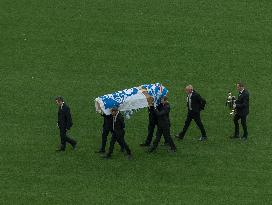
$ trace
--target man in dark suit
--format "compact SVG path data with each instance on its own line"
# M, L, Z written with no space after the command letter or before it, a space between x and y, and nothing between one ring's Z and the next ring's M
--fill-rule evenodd
M185 122L185 124L182 131L177 135L175 136L179 139L184 139L184 137L188 128L189 128L191 122L193 119L196 123L201 132L202 135L199 140L202 141L208 140L207 139L207 137L205 129L201 120L200 112L203 110L204 110L206 103L205 99L203 98L194 90L192 85L188 85L187 87L186 85L185 91L187 95L187 105L188 109L187 118Z
M154 105L152 105L148 107L148 115L149 119L148 128L148 134L144 143L140 144L140 146L145 147L149 147L152 141L153 136L155 128L158 124L158 121L156 113L154 111ZM168 145L167 139L165 138L164 137L165 141L164 144L167 145Z
M102 141L101 146L99 150L94 153L98 153L101 154L105 153L105 149L107 141L107 138L110 132L112 136L113 134L113 116L111 115L107 115L103 113L103 114L100 115L102 116L104 120L102 130ZM121 152L123 152L122 146L120 144L121 148Z
M237 100L236 100L234 105L235 113L234 120L235 130L233 138L239 138L239 125L238 121L241 120L241 122L243 129L244 133L242 139L246 140L248 136L247 125L246 120L247 122L247 116L249 113L249 94L242 83L237 83L237 90L239 91L239 95Z
M63 97L58 97L54 100L56 100L56 104L57 104L59 108L58 113L58 124L57 122L60 132L61 144L59 149L56 150L59 151L65 151L66 147L66 142L70 143L75 150L77 143L74 139L68 137L67 135L67 131L68 129L69 131L73 124L72 121L71 113L70 112L70 108L65 103Z
M148 134L144 143L143 143L139 145L143 147L146 146L150 146L150 145L152 141L153 136L155 128L157 124L157 118L153 111L151 110L154 109L154 106L150 106L149 108L148 106L148 115L149 119L148 128Z
M162 134L168 143L170 147L170 150L168 151L175 152L176 152L176 147L171 137L170 130L171 125L170 120L169 113L170 115L170 105L168 101L168 99L166 96L161 98L161 104L155 110L153 106L153 108L152 112L157 116L158 122L158 127L156 135L156 139L153 142L153 144L148 151L150 153L156 150L160 141Z
M112 126L113 122L112 119L112 115L107 115L103 113L103 114L100 115L102 116L104 120L102 130L102 141L101 146L98 152L97 150L96 153L105 153L105 149L107 140L107 136L108 136L110 132L112 134L113 133Z
M116 141L120 144L121 148L122 149L126 150L128 158L129 159L131 159L132 155L131 156L131 151L124 138L125 134L125 124L123 115L119 112L118 108L113 108L111 111L112 116L113 120L113 134L111 138L110 144L109 151L104 157L108 159L109 158L111 158L114 148Z

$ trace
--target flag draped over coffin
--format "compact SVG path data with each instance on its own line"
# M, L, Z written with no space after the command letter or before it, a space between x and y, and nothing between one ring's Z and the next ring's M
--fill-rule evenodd
M127 89L120 91L114 92L114 93L101 96L95 99L95 103L96 111L100 113L105 113L106 115L110 115L110 110L114 107L118 107L120 111L126 112L131 114L136 110L147 107L153 103L154 102L155 107L159 105L161 98L162 97L167 95L168 91L166 87L159 83L155 83L157 84L145 84L138 87L134 87L129 89Z

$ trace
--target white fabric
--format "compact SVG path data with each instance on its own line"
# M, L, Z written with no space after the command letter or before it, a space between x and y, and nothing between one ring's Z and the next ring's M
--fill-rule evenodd
M148 107L148 102L146 96L141 92L139 92L135 95L131 96L127 98L126 99L125 103L122 103L119 108L120 111L124 111L140 109L143 108Z

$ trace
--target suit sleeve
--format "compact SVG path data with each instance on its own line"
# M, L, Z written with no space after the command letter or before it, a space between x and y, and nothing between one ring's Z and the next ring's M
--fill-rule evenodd
M200 96L202 104L206 104L206 100L202 97Z
M149 109L150 114L151 113L155 113L155 109L154 106L150 106Z
M165 105L164 109L163 109L160 111L156 110L156 115L159 116L160 116L170 113L170 105Z
M197 95L197 102L198 102L200 106L200 110L204 110L206 104L206 100L198 94Z
M206 104L206 100L198 94L197 95L197 101L201 104Z
M121 127L124 129L125 127L124 117L121 115L119 115L119 119Z
M250 95L246 94L243 96L242 103L240 104L236 104L236 107L239 108L243 108L248 106L249 102L249 96Z
M72 119L71 115L70 110L68 107L65 113L66 113L65 116L66 114L67 126L66 124L68 130L69 129L72 127L73 123L72 124Z

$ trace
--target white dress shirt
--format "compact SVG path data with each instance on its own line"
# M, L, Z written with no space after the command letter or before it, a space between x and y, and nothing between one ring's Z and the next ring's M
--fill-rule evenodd
M114 117L113 115L113 131L114 129L116 120L119 113L119 110Z
M187 99L189 110L192 110L191 101L192 93L190 93L189 95L188 93Z

